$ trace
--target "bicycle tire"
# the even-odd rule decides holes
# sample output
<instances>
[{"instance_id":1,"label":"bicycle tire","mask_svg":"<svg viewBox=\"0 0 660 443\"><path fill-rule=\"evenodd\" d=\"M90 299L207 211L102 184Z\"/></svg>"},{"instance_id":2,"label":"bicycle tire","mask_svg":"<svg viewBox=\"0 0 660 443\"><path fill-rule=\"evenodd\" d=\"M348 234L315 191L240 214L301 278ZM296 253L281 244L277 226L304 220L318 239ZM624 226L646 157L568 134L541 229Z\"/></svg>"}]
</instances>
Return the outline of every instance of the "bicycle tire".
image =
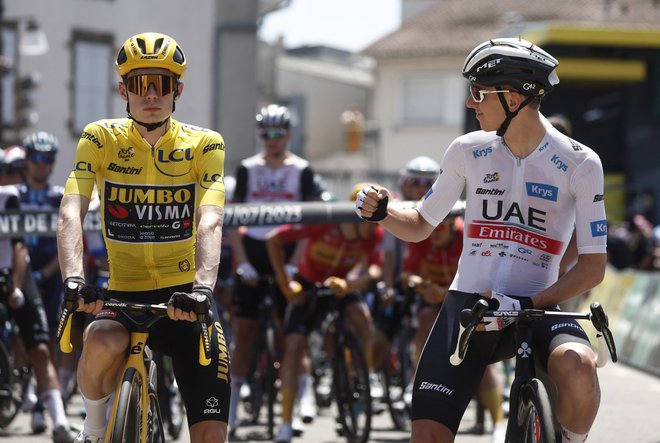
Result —
<instances>
[{"instance_id":1,"label":"bicycle tire","mask_svg":"<svg viewBox=\"0 0 660 443\"><path fill-rule=\"evenodd\" d=\"M338 420L341 426L343 435L349 443L367 443L371 429L372 407L372 401L370 393L369 374L365 356L361 346L352 332L344 329L343 336L343 343L335 341L335 349L333 387L338 410Z\"/></svg>"},{"instance_id":2,"label":"bicycle tire","mask_svg":"<svg viewBox=\"0 0 660 443\"><path fill-rule=\"evenodd\" d=\"M517 399L516 413L512 420L509 420L509 427L514 426L513 432L507 438L507 442L515 443L557 443L550 401L544 385L539 379L534 378L519 384L515 389L512 386L512 396L514 391Z\"/></svg>"},{"instance_id":3,"label":"bicycle tire","mask_svg":"<svg viewBox=\"0 0 660 443\"><path fill-rule=\"evenodd\" d=\"M266 423L268 438L273 439L275 430L275 406L277 394L277 375L275 367L275 358L267 345L264 343L255 347L254 355L248 382L250 386L250 395L244 405L244 409L248 412L250 421L253 425L259 423L260 414L264 406L266 410Z\"/></svg>"},{"instance_id":4,"label":"bicycle tire","mask_svg":"<svg viewBox=\"0 0 660 443\"><path fill-rule=\"evenodd\" d=\"M136 369L134 368L128 368L124 374L122 380L118 398L114 424L109 441L112 443L140 443L140 438L141 416L140 411L141 389L142 381Z\"/></svg>"},{"instance_id":5,"label":"bicycle tire","mask_svg":"<svg viewBox=\"0 0 660 443\"><path fill-rule=\"evenodd\" d=\"M163 418L160 408L156 391L151 386L149 389L149 413L147 421L148 425L147 443L165 443L165 438Z\"/></svg>"},{"instance_id":6,"label":"bicycle tire","mask_svg":"<svg viewBox=\"0 0 660 443\"><path fill-rule=\"evenodd\" d=\"M16 369L13 365L13 359L10 355L4 343L0 342L0 428L5 428L13 421L20 411L21 405L29 383L32 376L30 368L25 366Z\"/></svg>"},{"instance_id":7,"label":"bicycle tire","mask_svg":"<svg viewBox=\"0 0 660 443\"><path fill-rule=\"evenodd\" d=\"M408 431L410 427L410 406L406 402L404 397L407 386L414 374L409 344L413 334L405 330L394 338L392 345L392 350L389 356L389 360L385 362L384 372L385 390L385 398L392 421L396 430L404 431Z\"/></svg>"}]
</instances>

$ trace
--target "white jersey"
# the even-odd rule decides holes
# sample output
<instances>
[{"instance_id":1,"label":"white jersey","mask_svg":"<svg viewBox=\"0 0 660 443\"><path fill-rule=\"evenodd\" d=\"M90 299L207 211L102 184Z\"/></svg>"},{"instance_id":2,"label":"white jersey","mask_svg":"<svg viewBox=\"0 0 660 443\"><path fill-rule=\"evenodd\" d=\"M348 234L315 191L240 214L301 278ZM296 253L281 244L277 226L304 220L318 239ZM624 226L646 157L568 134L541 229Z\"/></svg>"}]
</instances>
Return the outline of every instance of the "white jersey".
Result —
<instances>
[{"instance_id":1,"label":"white jersey","mask_svg":"<svg viewBox=\"0 0 660 443\"><path fill-rule=\"evenodd\" d=\"M466 206L463 250L457 273L450 289L468 292L483 292L491 290L510 295L532 296L557 281L560 261L575 227L579 254L606 253L607 227L604 203L604 183L602 165L598 156L594 151L563 135L543 117L547 132L537 149L524 159L515 158L502 139L493 132L476 131L457 138L449 147L442 161L440 175L417 209L428 223L437 226L447 214L464 189L466 193Z\"/></svg>"},{"instance_id":2,"label":"white jersey","mask_svg":"<svg viewBox=\"0 0 660 443\"><path fill-rule=\"evenodd\" d=\"M233 202L239 203L274 202L290 202L311 200L313 188L313 172L308 161L289 152L283 165L276 168L272 168L266 164L263 154L258 154L241 161L236 173L236 187ZM245 235L257 240L264 241L268 233L276 227L272 226L250 226L247 230Z\"/></svg>"}]
</instances>

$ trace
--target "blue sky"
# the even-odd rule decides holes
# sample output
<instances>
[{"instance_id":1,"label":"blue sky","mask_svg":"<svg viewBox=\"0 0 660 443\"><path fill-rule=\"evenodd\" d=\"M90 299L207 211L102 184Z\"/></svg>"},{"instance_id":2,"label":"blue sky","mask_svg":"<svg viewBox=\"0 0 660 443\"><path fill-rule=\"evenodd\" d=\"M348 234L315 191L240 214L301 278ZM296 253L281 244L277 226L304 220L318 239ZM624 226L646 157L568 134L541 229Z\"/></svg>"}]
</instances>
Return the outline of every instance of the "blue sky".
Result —
<instances>
[{"instance_id":1,"label":"blue sky","mask_svg":"<svg viewBox=\"0 0 660 443\"><path fill-rule=\"evenodd\" d=\"M280 36L284 37L284 45L288 48L306 45L325 45L351 51L359 51L398 28L400 24L400 0L292 0L290 7L267 15L259 31L260 38L273 43Z\"/></svg>"}]
</instances>

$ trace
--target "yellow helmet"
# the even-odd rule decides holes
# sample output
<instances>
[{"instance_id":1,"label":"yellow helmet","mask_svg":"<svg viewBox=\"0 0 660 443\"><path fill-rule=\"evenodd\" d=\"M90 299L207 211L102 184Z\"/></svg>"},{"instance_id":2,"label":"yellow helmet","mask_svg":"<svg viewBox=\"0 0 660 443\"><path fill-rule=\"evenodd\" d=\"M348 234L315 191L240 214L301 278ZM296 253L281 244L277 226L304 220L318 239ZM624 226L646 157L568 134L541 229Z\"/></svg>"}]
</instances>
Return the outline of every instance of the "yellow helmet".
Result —
<instances>
[{"instance_id":1,"label":"yellow helmet","mask_svg":"<svg viewBox=\"0 0 660 443\"><path fill-rule=\"evenodd\" d=\"M160 68L169 70L176 75L179 79L183 77L186 69L186 59L183 51L173 38L160 33L149 32L135 35L129 38L120 49L117 56L115 64L115 68L118 74L123 77L131 71L136 69L147 68Z\"/></svg>"}]
</instances>

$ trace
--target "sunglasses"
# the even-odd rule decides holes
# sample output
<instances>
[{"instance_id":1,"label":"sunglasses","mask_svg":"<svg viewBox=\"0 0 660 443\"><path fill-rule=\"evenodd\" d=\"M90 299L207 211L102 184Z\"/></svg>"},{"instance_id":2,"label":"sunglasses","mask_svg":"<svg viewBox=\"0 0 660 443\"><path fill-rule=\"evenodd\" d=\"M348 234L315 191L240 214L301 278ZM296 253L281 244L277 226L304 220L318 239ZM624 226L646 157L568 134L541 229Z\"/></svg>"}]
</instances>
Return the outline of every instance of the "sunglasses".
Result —
<instances>
[{"instance_id":1,"label":"sunglasses","mask_svg":"<svg viewBox=\"0 0 660 443\"><path fill-rule=\"evenodd\" d=\"M53 155L45 154L34 154L28 157L28 159L35 163L39 163L52 164L55 162L55 158Z\"/></svg>"},{"instance_id":2,"label":"sunglasses","mask_svg":"<svg viewBox=\"0 0 660 443\"><path fill-rule=\"evenodd\" d=\"M472 83L470 83L469 89L472 100L477 103L481 103L484 99L486 94L503 93L512 92L508 90L485 90L481 89Z\"/></svg>"},{"instance_id":3,"label":"sunglasses","mask_svg":"<svg viewBox=\"0 0 660 443\"><path fill-rule=\"evenodd\" d=\"M148 94L149 88L153 86L156 95L161 96L167 95L176 90L178 82L177 78L171 75L151 74L142 74L129 77L124 80L125 85L127 90L132 93L142 97L146 96Z\"/></svg>"},{"instance_id":4,"label":"sunglasses","mask_svg":"<svg viewBox=\"0 0 660 443\"><path fill-rule=\"evenodd\" d=\"M410 178L408 183L412 186L416 186L428 188L432 186L434 182L434 180L426 178Z\"/></svg>"},{"instance_id":5,"label":"sunglasses","mask_svg":"<svg viewBox=\"0 0 660 443\"><path fill-rule=\"evenodd\" d=\"M280 139L285 137L288 133L288 131L284 129L266 129L261 131L260 136L261 138L265 140L272 139Z\"/></svg>"}]
</instances>

